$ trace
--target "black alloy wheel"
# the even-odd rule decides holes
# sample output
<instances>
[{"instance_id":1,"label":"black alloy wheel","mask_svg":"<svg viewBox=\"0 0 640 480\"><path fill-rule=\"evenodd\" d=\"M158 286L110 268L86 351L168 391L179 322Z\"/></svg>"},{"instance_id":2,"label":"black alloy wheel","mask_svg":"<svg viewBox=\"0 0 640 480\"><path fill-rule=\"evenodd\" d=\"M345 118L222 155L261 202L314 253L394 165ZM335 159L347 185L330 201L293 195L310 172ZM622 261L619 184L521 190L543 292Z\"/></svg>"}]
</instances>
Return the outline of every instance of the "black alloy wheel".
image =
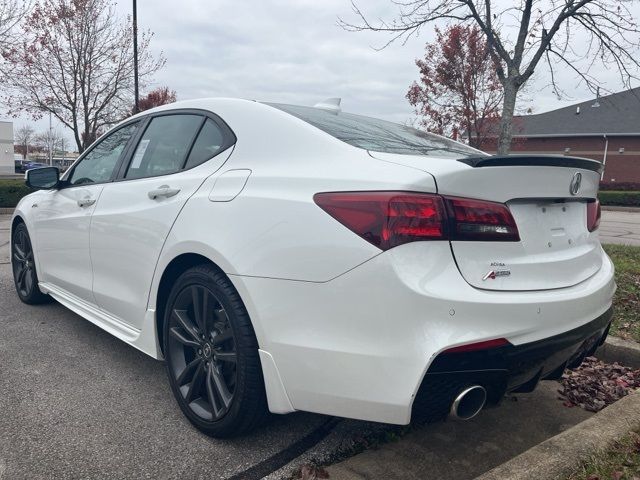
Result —
<instances>
[{"instance_id":1,"label":"black alloy wheel","mask_svg":"<svg viewBox=\"0 0 640 480\"><path fill-rule=\"evenodd\" d=\"M254 427L266 413L266 399L255 337L246 311L236 291L224 275L207 264L189 270L179 277L169 297L165 314L164 337L164 350L168 375L173 392L183 412L196 427L212 436L225 437L242 433Z\"/></svg>"},{"instance_id":2,"label":"black alloy wheel","mask_svg":"<svg viewBox=\"0 0 640 480\"><path fill-rule=\"evenodd\" d=\"M219 301L210 290L203 286L194 284L182 290L174 302L171 314L168 343L170 358L169 366L183 397L191 410L202 419L209 421L218 420L224 416L232 402L237 378L237 356L234 337L226 311Z\"/></svg>"},{"instance_id":3,"label":"black alloy wheel","mask_svg":"<svg viewBox=\"0 0 640 480\"><path fill-rule=\"evenodd\" d=\"M21 301L28 304L40 304L49 301L50 297L42 293L39 289L33 250L30 238L25 224L19 223L15 228L12 235L11 256L11 260L15 287Z\"/></svg>"}]
</instances>

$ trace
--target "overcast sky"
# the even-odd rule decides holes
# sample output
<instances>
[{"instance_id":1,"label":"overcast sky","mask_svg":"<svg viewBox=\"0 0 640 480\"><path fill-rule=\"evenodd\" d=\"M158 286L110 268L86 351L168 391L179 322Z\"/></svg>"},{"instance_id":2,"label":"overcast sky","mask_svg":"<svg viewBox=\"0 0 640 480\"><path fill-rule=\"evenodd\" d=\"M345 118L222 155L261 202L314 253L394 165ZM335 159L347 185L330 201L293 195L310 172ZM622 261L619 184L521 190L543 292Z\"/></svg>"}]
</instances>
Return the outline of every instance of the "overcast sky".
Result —
<instances>
[{"instance_id":1,"label":"overcast sky","mask_svg":"<svg viewBox=\"0 0 640 480\"><path fill-rule=\"evenodd\" d=\"M377 52L373 47L381 47L388 38L384 34L346 32L337 25L337 17L357 21L347 0L146 0L138 0L138 28L154 31L152 50L157 53L162 51L167 60L166 67L156 75L154 86L166 86L177 91L179 99L218 96L225 96L311 105L328 97L341 97L344 110L402 122L413 118L413 112L405 97L408 86L419 76L414 60L423 54L425 42L433 39L433 28L427 28L404 45L397 43ZM521 102L520 107L531 107L537 113L591 98L592 94L565 68L560 71L560 79L572 97L560 102L546 86L548 77L543 69L537 74L527 92L527 102ZM392 18L397 11L391 0L361 0L364 10L372 17ZM611 91L622 89L615 71L603 69L595 74ZM120 1L117 8L123 16L130 13L131 1ZM37 129L47 128L49 122L43 120L37 123ZM30 121L24 118L15 121L16 127Z\"/></svg>"}]
</instances>

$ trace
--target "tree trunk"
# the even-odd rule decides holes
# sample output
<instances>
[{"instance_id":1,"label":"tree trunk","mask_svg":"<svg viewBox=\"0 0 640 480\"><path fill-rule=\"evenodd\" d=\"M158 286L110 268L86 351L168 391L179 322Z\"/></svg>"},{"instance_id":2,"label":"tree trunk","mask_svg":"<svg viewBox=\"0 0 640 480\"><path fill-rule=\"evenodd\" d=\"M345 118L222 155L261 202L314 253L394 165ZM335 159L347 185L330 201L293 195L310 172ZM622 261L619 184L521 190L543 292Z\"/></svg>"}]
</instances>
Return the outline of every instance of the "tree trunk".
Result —
<instances>
[{"instance_id":1,"label":"tree trunk","mask_svg":"<svg viewBox=\"0 0 640 480\"><path fill-rule=\"evenodd\" d=\"M500 131L497 146L497 155L506 155L510 153L513 132L512 125L518 88L514 83L507 78L504 87L504 94L503 107L500 124Z\"/></svg>"}]
</instances>

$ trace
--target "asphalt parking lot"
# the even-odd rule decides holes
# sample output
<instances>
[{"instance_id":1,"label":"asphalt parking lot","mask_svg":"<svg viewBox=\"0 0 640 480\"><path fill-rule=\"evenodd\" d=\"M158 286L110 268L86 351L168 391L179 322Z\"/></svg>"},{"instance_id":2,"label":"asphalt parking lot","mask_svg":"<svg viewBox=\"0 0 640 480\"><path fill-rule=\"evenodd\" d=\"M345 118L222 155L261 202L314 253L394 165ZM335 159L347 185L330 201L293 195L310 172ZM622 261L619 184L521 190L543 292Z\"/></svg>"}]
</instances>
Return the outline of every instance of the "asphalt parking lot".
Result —
<instances>
[{"instance_id":1,"label":"asphalt parking lot","mask_svg":"<svg viewBox=\"0 0 640 480\"><path fill-rule=\"evenodd\" d=\"M14 291L9 261L8 216L0 216L0 409L0 479L89 478L261 478L289 461L299 464L309 459L330 457L336 449L388 427L303 413L275 417L261 430L243 438L224 441L209 438L194 430L181 414L170 393L162 363L153 360L109 335L58 304L31 307L21 304ZM588 412L563 407L556 397L554 384L547 382L533 394L519 396L517 403L508 399L500 408L483 412L478 419L466 423L450 422L424 427L410 434L411 450L390 452L386 477L363 476L358 478L392 478L395 462L414 462L403 478L471 478L588 417ZM359 457L361 461L336 471L332 478L355 478L356 471L369 473L366 458L376 452ZM270 478L280 478L281 471L272 474Z\"/></svg>"},{"instance_id":2,"label":"asphalt parking lot","mask_svg":"<svg viewBox=\"0 0 640 480\"><path fill-rule=\"evenodd\" d=\"M8 216L1 216L0 222L0 393L0 479L36 478L228 478L282 451L327 421L327 417L305 414L276 417L267 427L252 436L225 442L211 439L197 432L182 416L170 393L163 365L112 337L58 304L31 307L21 304L14 290L9 261Z\"/></svg>"},{"instance_id":3,"label":"asphalt parking lot","mask_svg":"<svg viewBox=\"0 0 640 480\"><path fill-rule=\"evenodd\" d=\"M602 212L602 220L599 234L602 243L618 244L625 245L640 246L640 212L622 211L608 211L606 210Z\"/></svg>"}]
</instances>

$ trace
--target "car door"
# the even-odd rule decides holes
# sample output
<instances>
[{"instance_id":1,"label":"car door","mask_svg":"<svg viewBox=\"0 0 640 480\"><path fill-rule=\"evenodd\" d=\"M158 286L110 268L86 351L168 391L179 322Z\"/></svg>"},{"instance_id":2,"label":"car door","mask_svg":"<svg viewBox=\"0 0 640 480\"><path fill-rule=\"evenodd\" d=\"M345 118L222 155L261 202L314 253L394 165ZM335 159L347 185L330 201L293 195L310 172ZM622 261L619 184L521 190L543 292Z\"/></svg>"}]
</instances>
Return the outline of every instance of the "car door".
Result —
<instances>
[{"instance_id":1,"label":"car door","mask_svg":"<svg viewBox=\"0 0 640 480\"><path fill-rule=\"evenodd\" d=\"M124 155L128 143L133 136L139 122L133 122L119 128L102 139L85 154L63 178L59 189L44 192L36 204L32 205L37 243L40 281L60 288L87 302L95 303L92 292L92 272L89 246L91 217L105 184L111 181L117 173L120 162Z\"/></svg>"},{"instance_id":2,"label":"car door","mask_svg":"<svg viewBox=\"0 0 640 480\"><path fill-rule=\"evenodd\" d=\"M219 155L235 143L235 137L228 127L216 117L197 112L174 112L154 115L149 121L131 153L128 162L122 166L119 180L105 186L92 218L91 233L91 257L93 268L93 292L99 307L135 328L140 328L145 315L149 291L156 264L169 231L183 206L209 176L222 166L229 153Z\"/></svg>"}]
</instances>

